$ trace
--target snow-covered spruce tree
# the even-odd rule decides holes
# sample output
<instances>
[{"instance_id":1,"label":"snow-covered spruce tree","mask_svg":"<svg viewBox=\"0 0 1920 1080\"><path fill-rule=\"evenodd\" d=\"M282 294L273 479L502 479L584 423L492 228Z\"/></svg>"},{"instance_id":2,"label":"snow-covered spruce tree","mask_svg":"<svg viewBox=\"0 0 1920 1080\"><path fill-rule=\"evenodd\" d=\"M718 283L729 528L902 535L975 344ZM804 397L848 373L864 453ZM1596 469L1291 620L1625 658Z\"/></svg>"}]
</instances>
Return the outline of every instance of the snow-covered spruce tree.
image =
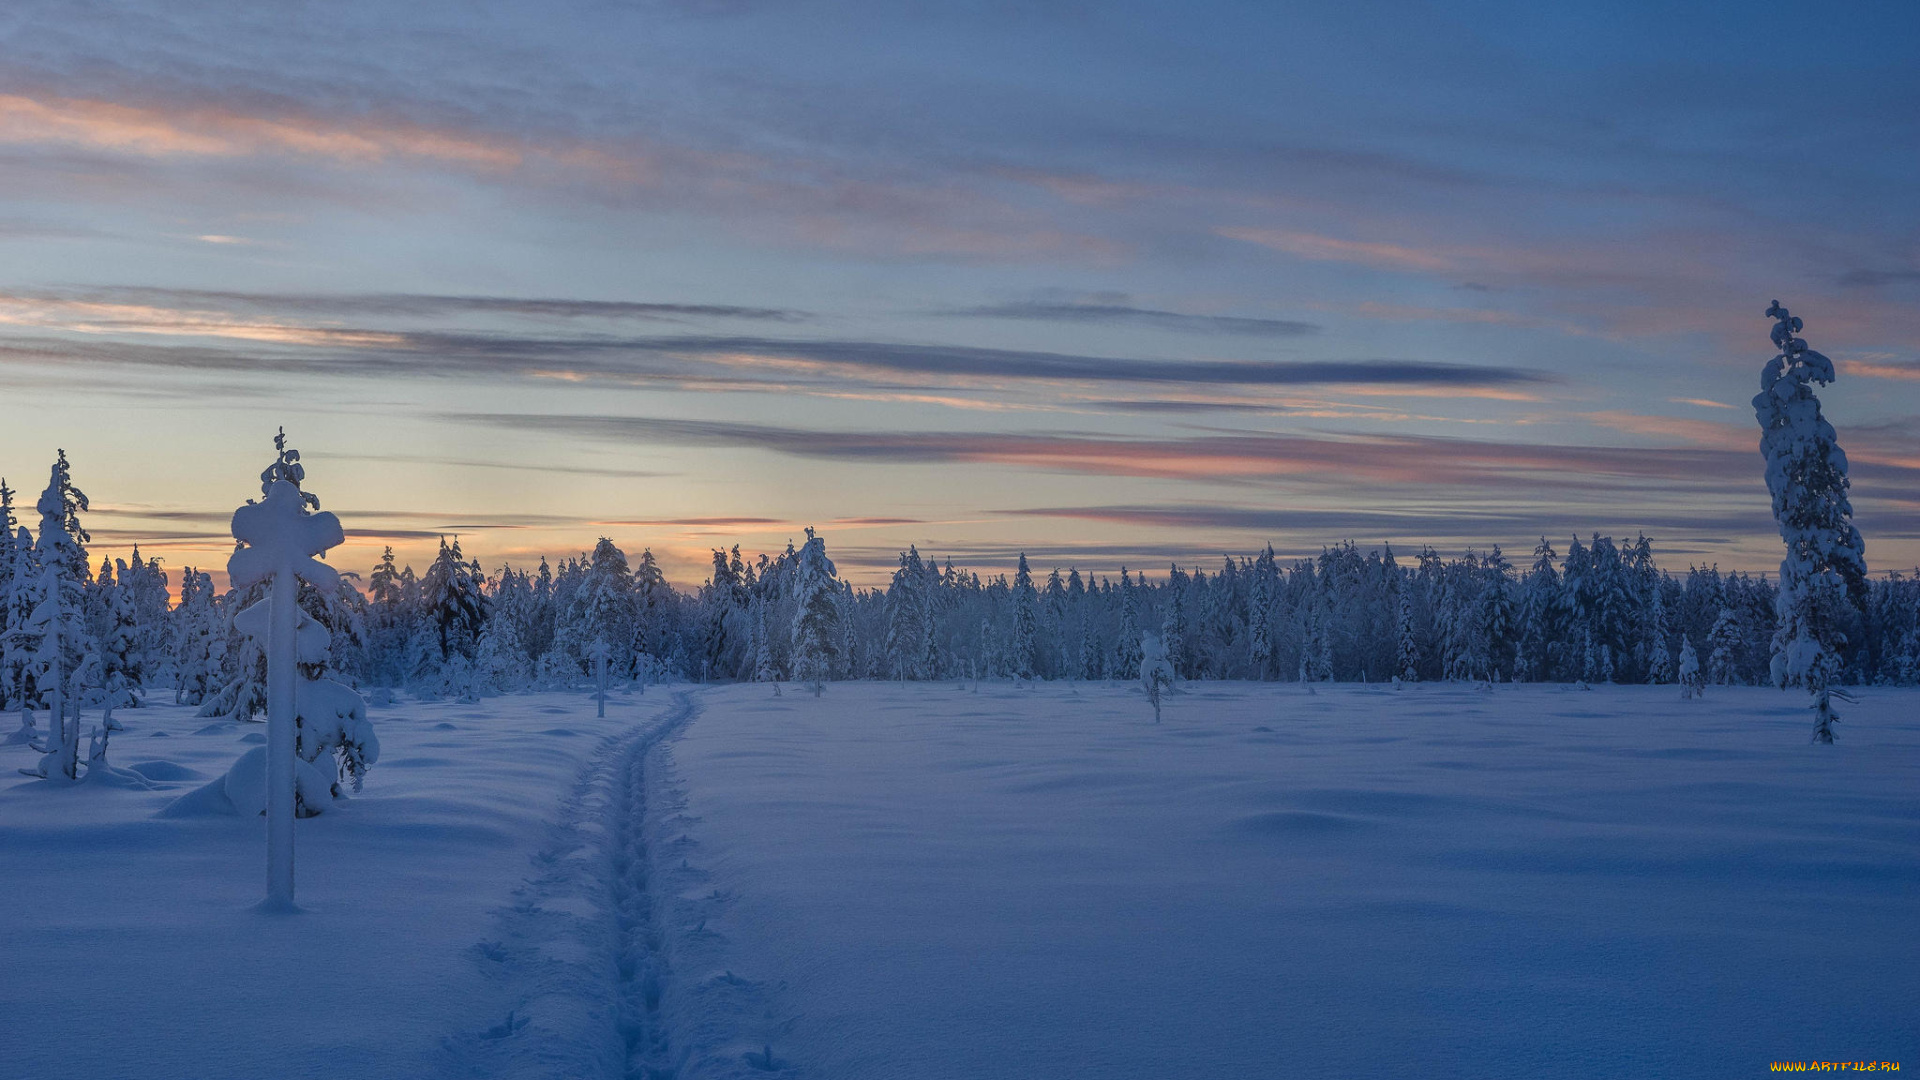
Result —
<instances>
[{"instance_id":1,"label":"snow-covered spruce tree","mask_svg":"<svg viewBox=\"0 0 1920 1080\"><path fill-rule=\"evenodd\" d=\"M1484 583L1479 595L1473 654L1476 658L1479 677L1494 681L1503 673L1511 673L1515 664L1517 628L1511 567L1496 544L1482 564Z\"/></svg>"},{"instance_id":2,"label":"snow-covered spruce tree","mask_svg":"<svg viewBox=\"0 0 1920 1080\"><path fill-rule=\"evenodd\" d=\"M1396 653L1397 679L1409 683L1419 681L1419 650L1414 628L1412 596L1410 586L1403 580L1398 591L1396 627Z\"/></svg>"},{"instance_id":3,"label":"snow-covered spruce tree","mask_svg":"<svg viewBox=\"0 0 1920 1080\"><path fill-rule=\"evenodd\" d=\"M168 576L157 556L150 560L143 559L136 545L129 559L127 572L121 575L121 583L127 590L132 604L135 641L134 656L144 695L146 686L160 686L166 677L172 674L171 601Z\"/></svg>"},{"instance_id":4,"label":"snow-covered spruce tree","mask_svg":"<svg viewBox=\"0 0 1920 1080\"><path fill-rule=\"evenodd\" d=\"M781 676L773 654L771 635L767 612L768 602L763 598L756 598L752 601L753 635L753 667L751 677L753 681L771 683L776 697L781 695L779 684Z\"/></svg>"},{"instance_id":5,"label":"snow-covered spruce tree","mask_svg":"<svg viewBox=\"0 0 1920 1080\"><path fill-rule=\"evenodd\" d=\"M1078 676L1084 681L1097 681L1103 677L1104 669L1103 653L1091 618L1083 622L1079 648L1080 667Z\"/></svg>"},{"instance_id":6,"label":"snow-covered spruce tree","mask_svg":"<svg viewBox=\"0 0 1920 1080\"><path fill-rule=\"evenodd\" d=\"M1185 596L1189 583L1188 576L1175 565L1171 567L1167 588L1167 598L1162 618L1160 638L1167 661L1176 675L1183 676L1191 671L1189 642L1190 630L1186 607Z\"/></svg>"},{"instance_id":7,"label":"snow-covered spruce tree","mask_svg":"<svg viewBox=\"0 0 1920 1080\"><path fill-rule=\"evenodd\" d=\"M245 721L266 710L266 658L263 646L235 625L234 617L266 597L268 586L261 581L248 586L229 589L218 605L224 643L218 650L221 666L217 686L203 697L196 716Z\"/></svg>"},{"instance_id":8,"label":"snow-covered spruce tree","mask_svg":"<svg viewBox=\"0 0 1920 1080\"><path fill-rule=\"evenodd\" d=\"M1703 690L1699 660L1696 652L1689 638L1683 635L1681 651L1678 668L1678 681L1682 687L1682 699L1690 699L1700 695Z\"/></svg>"},{"instance_id":9,"label":"snow-covered spruce tree","mask_svg":"<svg viewBox=\"0 0 1920 1080\"><path fill-rule=\"evenodd\" d=\"M930 565L919 589L918 604L921 623L919 639L922 652L918 669L920 678L931 679L943 678L952 666L940 634L939 617L943 609L944 589L940 576Z\"/></svg>"},{"instance_id":10,"label":"snow-covered spruce tree","mask_svg":"<svg viewBox=\"0 0 1920 1080\"><path fill-rule=\"evenodd\" d=\"M589 658L588 650L595 641L605 641L613 648L609 660L612 675L625 678L633 672L633 646L638 634L639 613L632 576L625 554L608 538L600 537L588 562L562 577L569 579L568 600L556 623L555 645L573 658L580 672L586 672Z\"/></svg>"},{"instance_id":11,"label":"snow-covered spruce tree","mask_svg":"<svg viewBox=\"0 0 1920 1080\"><path fill-rule=\"evenodd\" d=\"M211 576L187 566L183 571L180 602L174 612L175 636L174 667L177 673L175 703L199 706L220 687L227 639L226 625L216 604Z\"/></svg>"},{"instance_id":12,"label":"snow-covered spruce tree","mask_svg":"<svg viewBox=\"0 0 1920 1080\"><path fill-rule=\"evenodd\" d=\"M1121 566L1121 593L1118 629L1113 670L1118 678L1124 678L1127 674L1138 670L1140 662L1141 634L1139 626L1138 603L1135 584L1126 567Z\"/></svg>"},{"instance_id":13,"label":"snow-covered spruce tree","mask_svg":"<svg viewBox=\"0 0 1920 1080\"><path fill-rule=\"evenodd\" d=\"M890 676L900 681L927 677L919 672L923 652L919 640L923 619L921 607L924 602L922 588L923 566L916 547L910 546L909 551L900 553L899 564L887 594L887 625L885 651Z\"/></svg>"},{"instance_id":14,"label":"snow-covered spruce tree","mask_svg":"<svg viewBox=\"0 0 1920 1080\"><path fill-rule=\"evenodd\" d=\"M450 546L442 537L437 555L423 582L424 601L437 633L441 660L446 660L455 655L470 659L474 653L480 629L486 618L486 602L478 577L463 557L457 535Z\"/></svg>"},{"instance_id":15,"label":"snow-covered spruce tree","mask_svg":"<svg viewBox=\"0 0 1920 1080\"><path fill-rule=\"evenodd\" d=\"M1013 612L1013 632L1009 655L1010 674L1017 680L1033 680L1036 674L1038 620L1037 595L1026 554L1020 553L1012 590Z\"/></svg>"},{"instance_id":16,"label":"snow-covered spruce tree","mask_svg":"<svg viewBox=\"0 0 1920 1080\"><path fill-rule=\"evenodd\" d=\"M131 574L128 565L120 561L111 576L105 566L96 582L96 592L100 594L102 614L98 649L97 693L102 706L101 724L109 731L124 729L113 717L114 707L138 707L143 687L143 665Z\"/></svg>"},{"instance_id":17,"label":"snow-covered spruce tree","mask_svg":"<svg viewBox=\"0 0 1920 1080\"><path fill-rule=\"evenodd\" d=\"M834 565L827 557L823 540L810 526L805 530L807 538L798 555L792 585L795 612L791 635L795 679L810 685L816 697L823 692L825 681L831 677L836 663L839 644L839 609Z\"/></svg>"},{"instance_id":18,"label":"snow-covered spruce tree","mask_svg":"<svg viewBox=\"0 0 1920 1080\"><path fill-rule=\"evenodd\" d=\"M476 646L474 666L479 688L484 692L494 694L509 693L525 689L532 679L530 660L519 636L518 621L498 611L483 624Z\"/></svg>"},{"instance_id":19,"label":"snow-covered spruce tree","mask_svg":"<svg viewBox=\"0 0 1920 1080\"><path fill-rule=\"evenodd\" d=\"M27 635L21 632L30 609L22 606L27 597L27 580L30 570L31 544L17 538L13 490L0 478L0 713L17 702L21 711L21 727L0 745L15 745L33 741L32 717L24 677L30 654L26 647Z\"/></svg>"},{"instance_id":20,"label":"snow-covered spruce tree","mask_svg":"<svg viewBox=\"0 0 1920 1080\"><path fill-rule=\"evenodd\" d=\"M1775 301L1765 313L1776 321L1770 336L1779 353L1762 369L1761 392L1751 400L1762 432L1761 450L1766 460L1766 478L1786 555L1782 562L1770 670L1776 687L1803 686L1810 692L1815 718L1812 739L1815 743L1833 743L1835 715L1829 702L1842 665L1840 650L1848 644L1846 630L1866 592L1866 569L1862 537L1852 523L1847 460L1832 426L1824 419L1813 386L1830 384L1836 376L1832 362L1797 336L1804 323Z\"/></svg>"},{"instance_id":21,"label":"snow-covered spruce tree","mask_svg":"<svg viewBox=\"0 0 1920 1080\"><path fill-rule=\"evenodd\" d=\"M43 777L61 776L77 780L79 768L78 686L74 677L90 651L84 620L88 571L84 544L91 539L78 517L90 507L86 495L71 484L70 467L62 449L36 507L41 515L39 538L34 552L39 574L32 593L33 605L22 629L35 643L29 670L34 690L46 706L49 722L40 763L24 772Z\"/></svg>"},{"instance_id":22,"label":"snow-covered spruce tree","mask_svg":"<svg viewBox=\"0 0 1920 1080\"><path fill-rule=\"evenodd\" d=\"M1273 627L1273 606L1277 580L1273 550L1270 543L1254 562L1251 585L1247 591L1247 620L1249 640L1249 662L1252 678L1262 681L1271 679L1276 655Z\"/></svg>"},{"instance_id":23,"label":"snow-covered spruce tree","mask_svg":"<svg viewBox=\"0 0 1920 1080\"><path fill-rule=\"evenodd\" d=\"M1706 643L1709 648L1709 675L1714 685L1731 685L1735 681L1742 636L1739 616L1733 609L1722 607L1709 631Z\"/></svg>"},{"instance_id":24,"label":"snow-covered spruce tree","mask_svg":"<svg viewBox=\"0 0 1920 1080\"><path fill-rule=\"evenodd\" d=\"M1533 681L1549 681L1561 675L1566 661L1564 598L1562 584L1555 566L1556 554L1550 542L1543 535L1534 551L1534 562L1523 586L1521 598L1519 658L1516 663L1517 672L1524 664L1525 678Z\"/></svg>"},{"instance_id":25,"label":"snow-covered spruce tree","mask_svg":"<svg viewBox=\"0 0 1920 1080\"><path fill-rule=\"evenodd\" d=\"M1651 589L1647 619L1647 682L1651 684L1663 684L1673 677L1672 660L1667 644L1670 629L1665 604L1661 589L1657 585ZM1695 671L1697 676L1699 666L1695 657Z\"/></svg>"}]
</instances>

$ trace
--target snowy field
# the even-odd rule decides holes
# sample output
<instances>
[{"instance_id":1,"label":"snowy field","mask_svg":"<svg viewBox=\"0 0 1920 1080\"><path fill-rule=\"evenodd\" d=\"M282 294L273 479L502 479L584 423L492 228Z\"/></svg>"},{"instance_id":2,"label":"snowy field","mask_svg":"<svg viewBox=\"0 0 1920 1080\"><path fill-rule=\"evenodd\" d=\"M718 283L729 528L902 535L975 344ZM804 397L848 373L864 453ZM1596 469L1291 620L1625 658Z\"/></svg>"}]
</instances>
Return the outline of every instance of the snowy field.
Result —
<instances>
[{"instance_id":1,"label":"snowy field","mask_svg":"<svg viewBox=\"0 0 1920 1080\"><path fill-rule=\"evenodd\" d=\"M154 817L176 796L219 774L259 726L212 725L170 707L128 711L112 755L166 781L164 790L64 789L14 775L27 751L0 748L0 1007L11 1017L7 1077L809 1077L822 1078L1757 1075L1780 1059L1920 1060L1920 692L1869 689L1844 715L1838 747L1809 747L1801 695L1733 688L1681 703L1672 687L1379 688L1195 683L1156 726L1139 692L1102 685L842 685L775 698L764 684L616 695L602 721L582 694L375 708L384 753L362 796L299 827L301 917L272 919L246 910L263 891L263 827L232 817Z\"/></svg>"}]
</instances>

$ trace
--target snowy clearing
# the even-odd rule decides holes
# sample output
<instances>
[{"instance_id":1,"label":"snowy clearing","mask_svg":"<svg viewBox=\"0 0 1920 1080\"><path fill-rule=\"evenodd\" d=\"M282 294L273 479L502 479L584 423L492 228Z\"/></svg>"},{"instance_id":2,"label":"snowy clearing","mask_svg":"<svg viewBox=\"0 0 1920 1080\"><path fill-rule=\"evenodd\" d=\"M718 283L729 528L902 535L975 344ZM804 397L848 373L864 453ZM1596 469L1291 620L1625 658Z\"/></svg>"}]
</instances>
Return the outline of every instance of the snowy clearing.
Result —
<instances>
[{"instance_id":1,"label":"snowy clearing","mask_svg":"<svg viewBox=\"0 0 1920 1080\"><path fill-rule=\"evenodd\" d=\"M20 778L29 750L0 748L1 1006L19 1020L4 1072L11 1077L972 1077L1751 1075L1777 1059L1919 1060L1920 692L1873 689L1844 712L1838 747L1808 747L1804 694L1714 687L1703 702L1680 702L1673 687L1363 687L1192 683L1167 698L1160 726L1141 692L1100 684L838 684L815 696L752 685L613 695L604 721L584 693L374 708L384 752L362 794L298 825L301 916L256 915L264 870L263 826L233 817L155 818L156 811L223 771L261 725L211 724L170 706L125 711L112 759L166 786L150 792Z\"/></svg>"},{"instance_id":2,"label":"snowy clearing","mask_svg":"<svg viewBox=\"0 0 1920 1080\"><path fill-rule=\"evenodd\" d=\"M1156 728L1140 691L1055 683L1028 690L1000 684L965 693L953 686L834 685L820 698L746 685L707 694L705 714L667 749L706 881L677 917L708 919L698 964L676 961L677 987L708 986L706 1016L732 1007L736 1055L770 1044L798 1075L833 1078L1754 1075L1782 1056L1916 1061L1920 1007L1920 694L1872 689L1846 714L1839 747L1809 747L1804 693L1714 688L1703 702L1681 702L1674 687L1417 687L1189 685ZM753 992L735 1005L723 972Z\"/></svg>"}]
</instances>

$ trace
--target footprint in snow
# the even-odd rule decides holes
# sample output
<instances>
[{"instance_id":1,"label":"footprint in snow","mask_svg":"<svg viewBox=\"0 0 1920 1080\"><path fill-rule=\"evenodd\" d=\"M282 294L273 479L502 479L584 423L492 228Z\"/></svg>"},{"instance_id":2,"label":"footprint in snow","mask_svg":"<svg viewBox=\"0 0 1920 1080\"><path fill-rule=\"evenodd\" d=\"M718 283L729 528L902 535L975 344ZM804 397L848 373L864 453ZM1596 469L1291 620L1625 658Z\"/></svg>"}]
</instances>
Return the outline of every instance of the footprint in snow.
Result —
<instances>
[{"instance_id":1,"label":"footprint in snow","mask_svg":"<svg viewBox=\"0 0 1920 1080\"><path fill-rule=\"evenodd\" d=\"M774 1057L770 1044L758 1052L750 1051L743 1056L748 1065L756 1070L770 1072L785 1070L788 1066L788 1061Z\"/></svg>"},{"instance_id":2,"label":"footprint in snow","mask_svg":"<svg viewBox=\"0 0 1920 1080\"><path fill-rule=\"evenodd\" d=\"M509 1037L525 1027L528 1022L528 1018L516 1018L515 1011L510 1010L504 1021L489 1028L480 1035L483 1040L495 1041Z\"/></svg>"},{"instance_id":3,"label":"footprint in snow","mask_svg":"<svg viewBox=\"0 0 1920 1080\"><path fill-rule=\"evenodd\" d=\"M457 726L448 722L442 722L435 725L433 730L444 730L446 731L457 730Z\"/></svg>"}]
</instances>

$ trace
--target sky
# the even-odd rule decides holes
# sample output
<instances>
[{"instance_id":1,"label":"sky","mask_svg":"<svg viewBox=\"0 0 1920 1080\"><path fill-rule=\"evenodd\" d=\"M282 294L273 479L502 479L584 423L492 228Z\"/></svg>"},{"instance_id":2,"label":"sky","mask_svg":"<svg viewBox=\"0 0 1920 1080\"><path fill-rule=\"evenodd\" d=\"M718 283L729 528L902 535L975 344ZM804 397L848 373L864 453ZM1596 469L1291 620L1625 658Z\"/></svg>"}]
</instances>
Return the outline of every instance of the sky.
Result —
<instances>
[{"instance_id":1,"label":"sky","mask_svg":"<svg viewBox=\"0 0 1920 1080\"><path fill-rule=\"evenodd\" d=\"M1779 561L1751 406L1778 298L1841 372L1821 397L1853 464L1855 514L1876 573L1920 565L1920 64L1920 8L1899 4L1180 3L764 3L753 0L232 5L15 0L0 9L0 466L29 509L58 447L91 500L95 558L139 545L171 566L224 567L231 510L257 490L281 425L350 539L329 561L365 573L385 545L422 570L445 535L492 569L587 551L600 535L656 556L677 584L698 585L715 546L777 552L812 524L850 580L880 584L906 545L984 572L1006 572L1022 550L1041 568L1167 570L1261 549L1309 555L1337 541L1528 555L1540 536L1649 534L1664 565L1772 570Z\"/></svg>"}]
</instances>

